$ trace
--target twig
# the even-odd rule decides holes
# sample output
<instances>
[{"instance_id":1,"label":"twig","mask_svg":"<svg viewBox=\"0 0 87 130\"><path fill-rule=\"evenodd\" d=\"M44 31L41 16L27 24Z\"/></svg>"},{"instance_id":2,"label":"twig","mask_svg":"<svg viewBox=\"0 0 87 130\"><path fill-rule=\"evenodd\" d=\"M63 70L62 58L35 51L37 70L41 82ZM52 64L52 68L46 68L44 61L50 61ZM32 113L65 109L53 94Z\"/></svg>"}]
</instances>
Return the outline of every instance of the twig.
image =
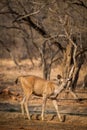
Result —
<instances>
[{"instance_id":1,"label":"twig","mask_svg":"<svg viewBox=\"0 0 87 130\"><path fill-rule=\"evenodd\" d=\"M40 9L36 11L22 16L16 19L15 21L17 21L21 20L30 16L35 15L41 12L40 11L43 7L44 9L44 4Z\"/></svg>"}]
</instances>

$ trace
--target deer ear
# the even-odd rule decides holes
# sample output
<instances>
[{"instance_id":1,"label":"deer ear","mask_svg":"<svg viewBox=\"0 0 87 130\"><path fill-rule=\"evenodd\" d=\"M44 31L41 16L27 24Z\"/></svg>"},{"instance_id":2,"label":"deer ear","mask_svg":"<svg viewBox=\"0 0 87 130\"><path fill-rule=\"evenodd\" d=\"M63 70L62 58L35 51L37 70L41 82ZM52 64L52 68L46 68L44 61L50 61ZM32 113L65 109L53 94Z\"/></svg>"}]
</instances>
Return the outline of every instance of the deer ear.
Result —
<instances>
[{"instance_id":1,"label":"deer ear","mask_svg":"<svg viewBox=\"0 0 87 130\"><path fill-rule=\"evenodd\" d=\"M62 77L62 76L58 74L57 77L57 79L61 79Z\"/></svg>"}]
</instances>

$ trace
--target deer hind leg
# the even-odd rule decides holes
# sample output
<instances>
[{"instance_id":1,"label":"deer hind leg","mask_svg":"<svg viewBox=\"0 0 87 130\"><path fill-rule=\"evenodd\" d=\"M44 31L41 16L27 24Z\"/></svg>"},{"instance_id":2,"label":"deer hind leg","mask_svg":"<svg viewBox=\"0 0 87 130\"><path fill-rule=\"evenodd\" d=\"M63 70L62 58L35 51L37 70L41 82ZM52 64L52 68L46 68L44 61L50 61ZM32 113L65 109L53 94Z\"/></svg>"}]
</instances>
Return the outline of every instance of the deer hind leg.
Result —
<instances>
[{"instance_id":1,"label":"deer hind leg","mask_svg":"<svg viewBox=\"0 0 87 130\"><path fill-rule=\"evenodd\" d=\"M21 105L22 115L24 115L24 103L26 98L24 97L21 103Z\"/></svg>"},{"instance_id":2,"label":"deer hind leg","mask_svg":"<svg viewBox=\"0 0 87 130\"><path fill-rule=\"evenodd\" d=\"M55 108L60 121L63 122L64 120L64 118L63 120L60 114L58 109L58 105L56 100L53 100L53 104Z\"/></svg>"},{"instance_id":3,"label":"deer hind leg","mask_svg":"<svg viewBox=\"0 0 87 130\"><path fill-rule=\"evenodd\" d=\"M41 119L44 120L44 115L46 103L47 99L46 95L43 95L43 97L42 108Z\"/></svg>"},{"instance_id":4,"label":"deer hind leg","mask_svg":"<svg viewBox=\"0 0 87 130\"><path fill-rule=\"evenodd\" d=\"M29 120L30 120L30 114L28 108L28 102L30 98L31 94L27 95L26 94L25 103L24 104L26 113Z\"/></svg>"}]
</instances>

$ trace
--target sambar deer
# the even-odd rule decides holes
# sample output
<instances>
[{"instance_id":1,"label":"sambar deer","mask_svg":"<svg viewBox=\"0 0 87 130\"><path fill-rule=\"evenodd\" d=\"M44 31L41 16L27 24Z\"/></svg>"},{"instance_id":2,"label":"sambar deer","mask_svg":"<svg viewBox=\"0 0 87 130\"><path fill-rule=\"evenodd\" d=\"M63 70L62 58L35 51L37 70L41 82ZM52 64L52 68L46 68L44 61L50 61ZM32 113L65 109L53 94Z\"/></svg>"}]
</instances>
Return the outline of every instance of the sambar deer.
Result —
<instances>
[{"instance_id":1,"label":"sambar deer","mask_svg":"<svg viewBox=\"0 0 87 130\"><path fill-rule=\"evenodd\" d=\"M41 117L43 121L44 119L44 114L46 102L48 98L52 100L53 102L53 104L55 108L60 121L64 121L63 120L60 115L58 108L57 101L57 97L61 91L63 91L66 87L67 83L69 80L70 79L63 80L62 83L58 83L58 84L52 81L49 81L36 76L31 75L29 76L21 76L16 79L16 84L18 81L19 80L22 86L24 93L24 97L22 102L21 103L22 114L24 115L24 107L27 114L28 119L30 120L30 115L28 109L28 102L30 98L31 95L33 94L37 96L42 96L43 100L42 105L42 112Z\"/></svg>"}]
</instances>

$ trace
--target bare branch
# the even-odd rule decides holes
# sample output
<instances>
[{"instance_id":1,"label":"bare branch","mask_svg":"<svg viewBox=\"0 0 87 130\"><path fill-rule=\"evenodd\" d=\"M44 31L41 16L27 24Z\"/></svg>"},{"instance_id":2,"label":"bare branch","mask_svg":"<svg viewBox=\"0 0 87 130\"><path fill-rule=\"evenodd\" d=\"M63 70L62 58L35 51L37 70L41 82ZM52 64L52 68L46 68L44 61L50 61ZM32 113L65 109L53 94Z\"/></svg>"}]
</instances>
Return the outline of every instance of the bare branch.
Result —
<instances>
[{"instance_id":1,"label":"bare branch","mask_svg":"<svg viewBox=\"0 0 87 130\"><path fill-rule=\"evenodd\" d=\"M15 57L9 48L5 46L3 41L1 39L0 42L1 44L4 48L9 54L11 58L14 62L17 67L20 68L20 66L17 61Z\"/></svg>"},{"instance_id":2,"label":"bare branch","mask_svg":"<svg viewBox=\"0 0 87 130\"><path fill-rule=\"evenodd\" d=\"M77 54L76 57L76 58L80 55L85 53L86 51L87 53L87 48L84 49Z\"/></svg>"},{"instance_id":3,"label":"bare branch","mask_svg":"<svg viewBox=\"0 0 87 130\"><path fill-rule=\"evenodd\" d=\"M80 0L77 2L72 2L72 4L74 4L78 6L85 7L83 8L87 9L87 7L84 3L84 2Z\"/></svg>"},{"instance_id":4,"label":"bare branch","mask_svg":"<svg viewBox=\"0 0 87 130\"><path fill-rule=\"evenodd\" d=\"M39 11L43 8L45 7L43 6L38 10L29 14L24 15L16 19L15 21L17 21L21 20L30 16L35 15L41 12Z\"/></svg>"},{"instance_id":5,"label":"bare branch","mask_svg":"<svg viewBox=\"0 0 87 130\"><path fill-rule=\"evenodd\" d=\"M34 1L29 1L29 3L37 5L43 5L43 3Z\"/></svg>"}]
</instances>

